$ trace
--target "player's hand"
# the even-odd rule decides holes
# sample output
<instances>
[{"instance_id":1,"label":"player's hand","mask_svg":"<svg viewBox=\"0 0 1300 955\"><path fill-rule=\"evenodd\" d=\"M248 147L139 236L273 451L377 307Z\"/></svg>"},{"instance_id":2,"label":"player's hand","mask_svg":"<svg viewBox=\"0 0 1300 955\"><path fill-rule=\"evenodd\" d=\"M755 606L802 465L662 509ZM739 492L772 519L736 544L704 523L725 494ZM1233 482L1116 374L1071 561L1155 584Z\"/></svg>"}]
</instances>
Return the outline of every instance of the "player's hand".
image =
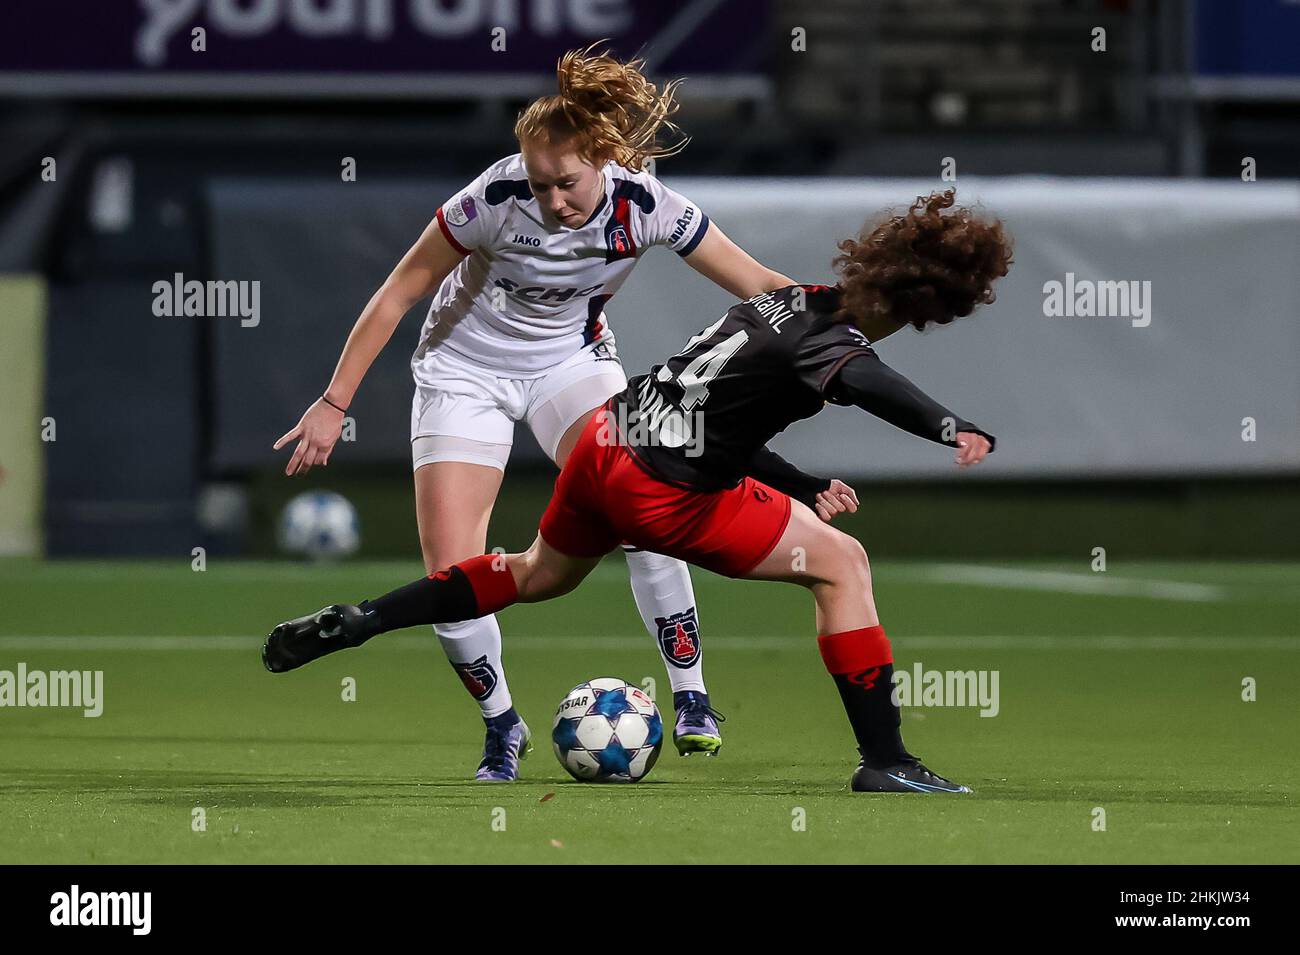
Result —
<instances>
[{"instance_id":1,"label":"player's hand","mask_svg":"<svg viewBox=\"0 0 1300 955\"><path fill-rule=\"evenodd\" d=\"M956 436L958 448L955 458L955 463L961 468L969 467L979 463L984 459L991 449L991 444L985 436L972 432L959 432Z\"/></svg>"},{"instance_id":2,"label":"player's hand","mask_svg":"<svg viewBox=\"0 0 1300 955\"><path fill-rule=\"evenodd\" d=\"M304 474L316 465L326 466L333 447L340 437L344 414L320 398L309 407L295 427L285 434L274 444L273 449L277 451L291 441L298 439L298 443L285 469L285 475L290 476Z\"/></svg>"},{"instance_id":3,"label":"player's hand","mask_svg":"<svg viewBox=\"0 0 1300 955\"><path fill-rule=\"evenodd\" d=\"M858 507L858 501L856 493L852 487L837 479L833 479L828 489L817 494L815 501L815 509L818 516L823 522L830 522L837 514L845 512L854 513Z\"/></svg>"}]
</instances>

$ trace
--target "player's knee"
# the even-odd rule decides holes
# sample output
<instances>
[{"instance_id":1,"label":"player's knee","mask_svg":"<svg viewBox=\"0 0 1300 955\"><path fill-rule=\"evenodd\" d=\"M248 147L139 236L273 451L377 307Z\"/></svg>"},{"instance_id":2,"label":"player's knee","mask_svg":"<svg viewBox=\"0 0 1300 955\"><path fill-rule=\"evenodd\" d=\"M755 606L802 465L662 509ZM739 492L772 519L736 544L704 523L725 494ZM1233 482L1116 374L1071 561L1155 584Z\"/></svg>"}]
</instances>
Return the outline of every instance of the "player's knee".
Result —
<instances>
[{"instance_id":1,"label":"player's knee","mask_svg":"<svg viewBox=\"0 0 1300 955\"><path fill-rule=\"evenodd\" d=\"M520 602L539 602L563 595L574 589L581 578L569 580L563 569L555 566L553 561L547 559L539 543L540 537L528 551L511 558L511 567L515 577Z\"/></svg>"},{"instance_id":2,"label":"player's knee","mask_svg":"<svg viewBox=\"0 0 1300 955\"><path fill-rule=\"evenodd\" d=\"M849 535L836 531L835 536L837 575L842 578L844 583L857 587L869 588L871 583L869 559L861 542Z\"/></svg>"},{"instance_id":3,"label":"player's knee","mask_svg":"<svg viewBox=\"0 0 1300 955\"><path fill-rule=\"evenodd\" d=\"M430 575L451 566L455 561L441 561L439 558L439 552L431 547L425 546L422 540L422 552L426 575Z\"/></svg>"},{"instance_id":4,"label":"player's knee","mask_svg":"<svg viewBox=\"0 0 1300 955\"><path fill-rule=\"evenodd\" d=\"M421 550L427 574L444 569L458 562L478 555L481 551L475 551L472 547L460 546L431 534L420 534Z\"/></svg>"}]
</instances>

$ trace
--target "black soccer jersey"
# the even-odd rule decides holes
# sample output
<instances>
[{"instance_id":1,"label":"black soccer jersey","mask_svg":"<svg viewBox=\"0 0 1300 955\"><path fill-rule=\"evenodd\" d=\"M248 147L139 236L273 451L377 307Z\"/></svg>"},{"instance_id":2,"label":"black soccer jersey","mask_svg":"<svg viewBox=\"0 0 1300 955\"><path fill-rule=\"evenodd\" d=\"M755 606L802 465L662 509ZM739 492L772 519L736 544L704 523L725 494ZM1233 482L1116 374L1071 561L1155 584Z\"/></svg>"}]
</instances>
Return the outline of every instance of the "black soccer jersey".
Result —
<instances>
[{"instance_id":1,"label":"black soccer jersey","mask_svg":"<svg viewBox=\"0 0 1300 955\"><path fill-rule=\"evenodd\" d=\"M615 422L630 451L649 469L668 482L699 490L716 490L734 486L746 475L750 459L773 437L795 421L816 415L825 402L824 387L845 361L858 354L872 354L868 340L854 326L831 321L838 294L824 286L791 286L739 303L689 341L681 352L630 382L627 389L614 399Z\"/></svg>"},{"instance_id":2,"label":"black soccer jersey","mask_svg":"<svg viewBox=\"0 0 1300 955\"><path fill-rule=\"evenodd\" d=\"M755 474L755 460L772 438L794 422L815 415L827 403L856 404L913 433L951 445L956 431L980 431L925 396L919 389L879 361L865 336L853 325L834 319L840 301L837 288L819 285L797 285L758 295L731 308L722 317L689 340L681 352L636 378L610 402L619 439L645 468L665 482L705 492L733 487L747 474ZM859 356L852 368L864 368L861 384L848 388L838 372Z\"/></svg>"}]
</instances>

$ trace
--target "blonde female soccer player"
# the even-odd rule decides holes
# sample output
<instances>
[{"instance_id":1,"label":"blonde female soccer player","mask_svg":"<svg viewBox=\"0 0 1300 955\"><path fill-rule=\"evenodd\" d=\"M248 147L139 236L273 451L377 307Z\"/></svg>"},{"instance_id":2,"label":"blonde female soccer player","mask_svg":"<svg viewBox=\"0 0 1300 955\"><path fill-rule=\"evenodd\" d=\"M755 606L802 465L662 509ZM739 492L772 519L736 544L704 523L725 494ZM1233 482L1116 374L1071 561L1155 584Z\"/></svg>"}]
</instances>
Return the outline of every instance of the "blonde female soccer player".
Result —
<instances>
[{"instance_id":1,"label":"blonde female soccer player","mask_svg":"<svg viewBox=\"0 0 1300 955\"><path fill-rule=\"evenodd\" d=\"M484 552L489 515L501 485L516 422L525 421L546 453L561 467L596 409L628 384L604 308L648 249L662 245L730 294L743 299L793 283L747 255L694 203L665 186L645 168L652 158L676 154L686 143L659 146L660 131L679 132L669 118L676 109L676 80L659 89L642 74L640 61L623 62L588 50L568 52L558 61L558 93L535 100L519 116L514 130L521 151L496 162L448 201L361 312L326 390L274 448L298 441L285 471L291 476L328 463L348 408L367 371L407 311L423 297L435 292L411 365L415 383L411 429L417 517L424 563L430 572ZM699 624L687 565L647 550L625 548L636 605L666 664L677 714L673 738L680 752L717 752L722 740L703 680ZM501 656L501 635L495 616L437 624L436 633L451 663L480 707L488 729L478 780L512 780L529 746L529 730L513 707Z\"/></svg>"}]
</instances>

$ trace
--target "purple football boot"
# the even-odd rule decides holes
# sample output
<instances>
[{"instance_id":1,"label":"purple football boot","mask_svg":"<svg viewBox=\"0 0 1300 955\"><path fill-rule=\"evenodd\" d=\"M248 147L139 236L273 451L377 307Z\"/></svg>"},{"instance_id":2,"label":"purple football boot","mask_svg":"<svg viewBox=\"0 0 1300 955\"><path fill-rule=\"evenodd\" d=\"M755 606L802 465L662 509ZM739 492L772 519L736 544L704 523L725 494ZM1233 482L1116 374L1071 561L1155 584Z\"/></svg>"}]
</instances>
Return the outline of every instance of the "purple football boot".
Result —
<instances>
[{"instance_id":1,"label":"purple football boot","mask_svg":"<svg viewBox=\"0 0 1300 955\"><path fill-rule=\"evenodd\" d=\"M512 708L501 715L485 720L487 726L483 757L475 775L476 781L507 782L517 780L519 773L519 761L533 751L531 732L526 724Z\"/></svg>"},{"instance_id":2,"label":"purple football boot","mask_svg":"<svg viewBox=\"0 0 1300 955\"><path fill-rule=\"evenodd\" d=\"M676 722L673 735L674 743L680 755L687 756L695 752L703 752L710 756L716 756L722 744L718 723L726 721L724 717L710 706L707 693L694 691L678 691L673 694L673 701L676 712Z\"/></svg>"}]
</instances>

